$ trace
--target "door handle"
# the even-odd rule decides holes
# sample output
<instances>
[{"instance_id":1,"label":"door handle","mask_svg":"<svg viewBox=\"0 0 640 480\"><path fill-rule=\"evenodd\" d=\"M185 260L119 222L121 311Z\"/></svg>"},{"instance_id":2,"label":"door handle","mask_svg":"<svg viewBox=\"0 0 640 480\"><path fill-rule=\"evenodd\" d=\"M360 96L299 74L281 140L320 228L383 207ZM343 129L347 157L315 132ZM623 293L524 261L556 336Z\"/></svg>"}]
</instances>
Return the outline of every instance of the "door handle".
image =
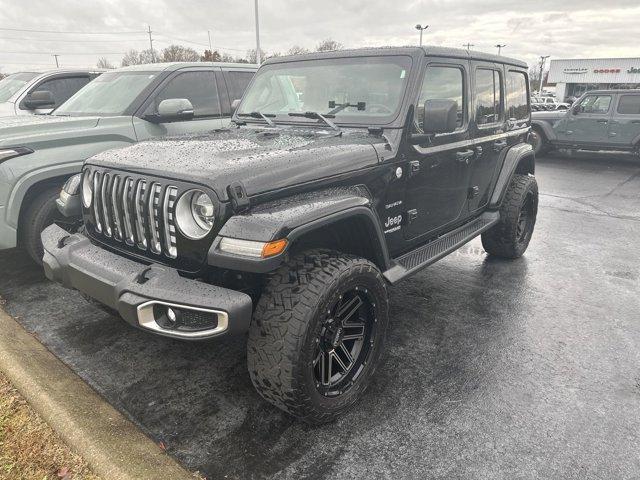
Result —
<instances>
[{"instance_id":1,"label":"door handle","mask_svg":"<svg viewBox=\"0 0 640 480\"><path fill-rule=\"evenodd\" d=\"M608 120L604 119L601 119L597 120L597 123L604 123L604 124L608 123Z\"/></svg>"},{"instance_id":2,"label":"door handle","mask_svg":"<svg viewBox=\"0 0 640 480\"><path fill-rule=\"evenodd\" d=\"M500 141L495 141L493 144L495 151L499 151L504 148L507 147L507 140L498 140Z\"/></svg>"},{"instance_id":3,"label":"door handle","mask_svg":"<svg viewBox=\"0 0 640 480\"><path fill-rule=\"evenodd\" d=\"M634 120L630 123L635 124L640 124L640 120Z\"/></svg>"},{"instance_id":4,"label":"door handle","mask_svg":"<svg viewBox=\"0 0 640 480\"><path fill-rule=\"evenodd\" d=\"M567 130L565 133L568 135L572 135L573 133L573 131L571 130Z\"/></svg>"},{"instance_id":5,"label":"door handle","mask_svg":"<svg viewBox=\"0 0 640 480\"><path fill-rule=\"evenodd\" d=\"M456 152L456 159L461 162L466 162L467 164L469 160L473 157L475 153L474 150L463 150L465 151L460 151Z\"/></svg>"}]
</instances>

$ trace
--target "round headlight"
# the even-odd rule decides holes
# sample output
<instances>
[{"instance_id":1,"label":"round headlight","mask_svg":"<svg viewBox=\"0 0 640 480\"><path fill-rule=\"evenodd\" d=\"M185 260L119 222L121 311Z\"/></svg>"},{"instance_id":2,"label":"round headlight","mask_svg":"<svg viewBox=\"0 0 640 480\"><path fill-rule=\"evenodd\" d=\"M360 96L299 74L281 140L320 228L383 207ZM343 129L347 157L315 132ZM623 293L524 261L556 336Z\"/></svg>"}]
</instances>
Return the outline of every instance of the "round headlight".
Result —
<instances>
[{"instance_id":1,"label":"round headlight","mask_svg":"<svg viewBox=\"0 0 640 480\"><path fill-rule=\"evenodd\" d=\"M182 234L191 239L200 239L206 236L212 230L215 220L215 208L212 200L206 193L199 190L191 190L184 193L178 200L176 207L176 223Z\"/></svg>"},{"instance_id":2,"label":"round headlight","mask_svg":"<svg viewBox=\"0 0 640 480\"><path fill-rule=\"evenodd\" d=\"M91 172L87 170L83 173L82 182L82 194L83 204L85 208L90 208L92 201L93 194L92 187L92 178Z\"/></svg>"}]
</instances>

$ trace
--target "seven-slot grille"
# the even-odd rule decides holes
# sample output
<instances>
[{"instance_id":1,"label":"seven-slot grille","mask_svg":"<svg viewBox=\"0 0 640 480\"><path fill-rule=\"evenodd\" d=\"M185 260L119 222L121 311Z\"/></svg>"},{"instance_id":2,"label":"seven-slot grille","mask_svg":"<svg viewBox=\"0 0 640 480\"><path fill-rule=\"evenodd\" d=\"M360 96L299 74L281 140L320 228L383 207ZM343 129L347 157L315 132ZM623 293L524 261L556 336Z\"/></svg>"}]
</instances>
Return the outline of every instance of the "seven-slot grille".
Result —
<instances>
[{"instance_id":1,"label":"seven-slot grille","mask_svg":"<svg viewBox=\"0 0 640 480\"><path fill-rule=\"evenodd\" d=\"M87 170L83 175L89 175L93 191L91 213L96 233L138 249L171 258L177 258L176 238L175 207L178 191L177 187L159 182L118 173Z\"/></svg>"}]
</instances>

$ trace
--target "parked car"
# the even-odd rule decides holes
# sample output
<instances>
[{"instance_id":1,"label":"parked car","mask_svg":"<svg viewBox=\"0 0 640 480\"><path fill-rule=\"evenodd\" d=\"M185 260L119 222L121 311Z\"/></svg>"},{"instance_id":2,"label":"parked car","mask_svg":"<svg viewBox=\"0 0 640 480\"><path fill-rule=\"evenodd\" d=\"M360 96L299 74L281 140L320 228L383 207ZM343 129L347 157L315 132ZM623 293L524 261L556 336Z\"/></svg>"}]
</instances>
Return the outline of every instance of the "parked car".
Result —
<instances>
[{"instance_id":1,"label":"parked car","mask_svg":"<svg viewBox=\"0 0 640 480\"><path fill-rule=\"evenodd\" d=\"M83 87L100 74L102 70L68 70L58 69L45 72L22 72L9 75L0 81L0 117L7 116L41 114L47 114L62 104Z\"/></svg>"},{"instance_id":2,"label":"parked car","mask_svg":"<svg viewBox=\"0 0 640 480\"><path fill-rule=\"evenodd\" d=\"M540 97L532 97L532 104L537 106L536 110L565 110L569 108L570 104L563 102L559 102L555 97L545 96Z\"/></svg>"},{"instance_id":3,"label":"parked car","mask_svg":"<svg viewBox=\"0 0 640 480\"><path fill-rule=\"evenodd\" d=\"M35 261L41 262L42 252L40 232L58 218L55 201L65 180L79 171L85 159L99 152L159 136L203 132L222 128L229 125L232 101L240 98L257 67L245 64L204 63L200 62L141 65L106 72L79 91L50 115L6 118L0 120L0 249L12 248L18 245L24 246Z\"/></svg>"},{"instance_id":4,"label":"parked car","mask_svg":"<svg viewBox=\"0 0 640 480\"><path fill-rule=\"evenodd\" d=\"M568 111L544 112L533 112L532 117L532 131L529 139L537 155L556 148L592 150L637 151L640 144L640 90L598 90L588 92L578 99Z\"/></svg>"},{"instance_id":5,"label":"parked car","mask_svg":"<svg viewBox=\"0 0 640 480\"><path fill-rule=\"evenodd\" d=\"M269 59L258 71L233 117L238 127L188 139L161 139L99 154L86 161L83 171L65 186L60 209L70 215L83 213L83 232L70 235L55 224L43 231L45 273L49 278L73 288L118 313L134 326L168 337L196 340L248 332L248 366L253 385L268 402L308 422L319 423L332 420L357 400L374 377L383 349L389 314L387 287L430 265L480 234L489 254L510 259L523 255L534 230L538 200L533 150L526 142L530 122L527 65L502 56L436 47L407 47L329 52Z\"/></svg>"}]
</instances>

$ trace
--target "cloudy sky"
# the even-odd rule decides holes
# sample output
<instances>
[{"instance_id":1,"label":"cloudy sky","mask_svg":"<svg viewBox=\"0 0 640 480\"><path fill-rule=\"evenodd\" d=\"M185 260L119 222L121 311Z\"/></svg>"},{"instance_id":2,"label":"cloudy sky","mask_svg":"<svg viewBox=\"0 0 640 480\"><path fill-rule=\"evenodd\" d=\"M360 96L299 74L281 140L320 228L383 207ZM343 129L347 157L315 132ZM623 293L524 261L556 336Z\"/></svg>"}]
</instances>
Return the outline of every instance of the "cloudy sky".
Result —
<instances>
[{"instance_id":1,"label":"cloudy sky","mask_svg":"<svg viewBox=\"0 0 640 480\"><path fill-rule=\"evenodd\" d=\"M418 23L430 25L423 40L429 44L458 47L468 42L474 44L474 49L495 52L496 43L507 44L502 53L534 63L542 53L553 58L640 57L640 3L636 0L373 0L260 0L261 47L268 52L286 52L294 43L311 49L322 39L330 37L349 47L417 44L419 35L413 26ZM211 31L213 48L230 54L244 56L247 50L255 47L253 0L0 0L0 72L11 72L33 68L44 69L55 64L52 54L59 54L60 66L94 66L99 57L105 57L117 66L126 50L148 48L149 40L144 31L151 25L155 47L161 49L173 43L179 43L201 51L208 46L207 30Z\"/></svg>"}]
</instances>

